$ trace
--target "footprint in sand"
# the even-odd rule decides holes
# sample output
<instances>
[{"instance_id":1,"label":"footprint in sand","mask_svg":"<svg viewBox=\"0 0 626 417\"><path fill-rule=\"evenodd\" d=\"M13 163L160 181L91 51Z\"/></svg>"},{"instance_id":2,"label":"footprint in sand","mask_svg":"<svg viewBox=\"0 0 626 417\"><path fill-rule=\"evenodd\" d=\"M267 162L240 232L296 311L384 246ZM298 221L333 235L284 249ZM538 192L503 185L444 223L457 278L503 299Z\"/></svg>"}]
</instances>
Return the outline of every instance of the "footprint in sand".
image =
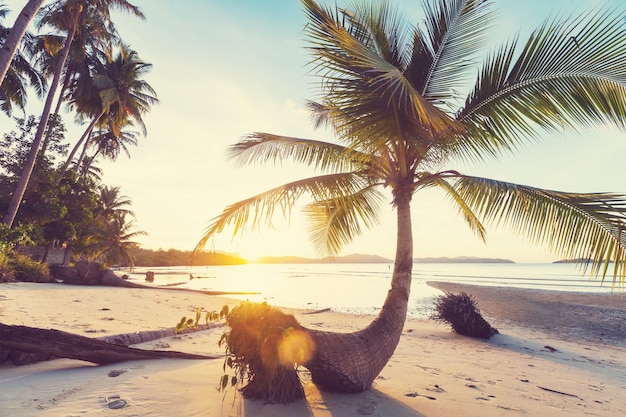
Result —
<instances>
[{"instance_id":1,"label":"footprint in sand","mask_svg":"<svg viewBox=\"0 0 626 417\"><path fill-rule=\"evenodd\" d=\"M115 396L105 397L105 400L109 409L120 409L125 407L128 405L126 400L122 399L119 395L113 395Z\"/></svg>"},{"instance_id":2,"label":"footprint in sand","mask_svg":"<svg viewBox=\"0 0 626 417\"><path fill-rule=\"evenodd\" d=\"M494 397L495 399L495 396L491 396L491 395L487 397L476 397L476 400L481 401L491 401Z\"/></svg>"},{"instance_id":3,"label":"footprint in sand","mask_svg":"<svg viewBox=\"0 0 626 417\"><path fill-rule=\"evenodd\" d=\"M439 393L443 393L446 391L438 385L437 384L435 385L424 388L428 391Z\"/></svg>"}]
</instances>

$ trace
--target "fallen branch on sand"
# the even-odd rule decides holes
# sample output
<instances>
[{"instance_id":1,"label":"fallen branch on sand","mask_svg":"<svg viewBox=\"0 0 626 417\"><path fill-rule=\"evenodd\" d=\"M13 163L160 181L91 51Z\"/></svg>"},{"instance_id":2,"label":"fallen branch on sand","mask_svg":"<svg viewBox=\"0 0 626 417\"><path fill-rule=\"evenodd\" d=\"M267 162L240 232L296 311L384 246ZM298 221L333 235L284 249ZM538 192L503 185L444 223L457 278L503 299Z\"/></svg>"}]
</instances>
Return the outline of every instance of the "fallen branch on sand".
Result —
<instances>
[{"instance_id":1,"label":"fallen branch on sand","mask_svg":"<svg viewBox=\"0 0 626 417\"><path fill-rule=\"evenodd\" d=\"M98 340L124 346L128 346L160 339L177 335L175 326L170 328L157 330L150 330L105 336L95 338ZM209 323L201 330L206 330L223 326L223 322L215 322Z\"/></svg>"},{"instance_id":2,"label":"fallen branch on sand","mask_svg":"<svg viewBox=\"0 0 626 417\"><path fill-rule=\"evenodd\" d=\"M536 386L539 388L546 391L562 395L569 396L577 398L581 398L577 395L568 393L540 386Z\"/></svg>"},{"instance_id":3,"label":"fallen branch on sand","mask_svg":"<svg viewBox=\"0 0 626 417\"><path fill-rule=\"evenodd\" d=\"M309 315L318 314L331 311L331 308L325 308L321 309L308 312L305 312L301 314Z\"/></svg>"},{"instance_id":4,"label":"fallen branch on sand","mask_svg":"<svg viewBox=\"0 0 626 417\"><path fill-rule=\"evenodd\" d=\"M77 359L102 365L135 360L172 358L187 359L216 359L223 356L209 356L173 351L143 350L119 345L57 330L0 324L0 347L12 350L12 359L14 363L19 364L29 363L27 359L21 358L14 352L25 352L31 354L32 362L54 358L62 358Z\"/></svg>"}]
</instances>

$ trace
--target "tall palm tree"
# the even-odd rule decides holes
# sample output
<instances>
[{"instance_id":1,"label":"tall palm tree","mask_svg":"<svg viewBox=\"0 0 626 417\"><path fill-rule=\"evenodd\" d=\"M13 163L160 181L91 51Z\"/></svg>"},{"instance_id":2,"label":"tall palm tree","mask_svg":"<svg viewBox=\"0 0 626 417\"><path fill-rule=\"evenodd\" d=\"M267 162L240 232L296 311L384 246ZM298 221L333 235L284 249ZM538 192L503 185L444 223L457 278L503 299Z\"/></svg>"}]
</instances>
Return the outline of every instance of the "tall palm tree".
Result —
<instances>
[{"instance_id":1,"label":"tall palm tree","mask_svg":"<svg viewBox=\"0 0 626 417\"><path fill-rule=\"evenodd\" d=\"M114 8L131 13L143 19L141 11L126 0L57 0L43 10L43 21L52 20L51 16L59 16L66 26L61 27L67 34L63 48L60 52L41 115L40 123L27 160L13 195L8 209L3 219L3 223L11 226L14 220L30 178L41 144L57 89L76 33L88 25L81 25L87 16L99 15L102 23L111 26L110 9Z\"/></svg>"},{"instance_id":2,"label":"tall palm tree","mask_svg":"<svg viewBox=\"0 0 626 417\"><path fill-rule=\"evenodd\" d=\"M357 3L350 9L325 8L313 0L301 0L309 22L306 27L314 68L321 81L321 102L309 104L318 124L328 123L336 133L338 144L262 133L253 133L230 148L230 155L243 165L291 159L319 169L317 176L292 182L230 205L209 224L196 249L201 249L213 236L230 226L237 235L247 227L270 224L276 210L288 216L296 199L308 194L313 200L306 208L315 245L333 254L375 222L384 199L381 189L388 189L397 217L397 245L391 287L380 313L367 328L347 335L308 330L316 344L315 355L307 364L314 382L332 391L357 392L367 389L392 355L403 331L411 283L413 248L410 204L415 194L426 188L436 188L448 195L472 230L484 240L485 224L505 225L568 258L592 258L592 273L607 275L624 285L626 253L626 197L608 193L584 194L560 192L465 175L449 167L458 160L482 160L508 152L529 139L537 139L542 132L582 127L611 125L626 129L626 44L621 13L597 10L568 18L551 20L539 27L519 49L515 39L490 52L475 75L475 54L485 42L494 15L489 2L478 0L435 0L424 3L425 20L421 26L410 26L388 2ZM458 100L468 78L477 78L464 101Z\"/></svg>"},{"instance_id":3,"label":"tall palm tree","mask_svg":"<svg viewBox=\"0 0 626 417\"><path fill-rule=\"evenodd\" d=\"M119 35L111 22L104 21L99 11L94 8L87 8L79 24L80 28L75 34L65 63L63 77L53 114L59 114L62 104L71 100L72 94L80 94L84 87L79 80L89 80L89 77L81 77L81 74L90 73L93 60L98 56L101 48L109 48L111 44L120 42ZM58 52L63 48L65 38L57 33L40 35L36 51L39 63L49 74L53 74L58 61L62 58ZM41 30L44 26L51 26L58 32L62 33L72 26L66 15L60 11L43 13L38 22L38 26ZM40 153L46 153L48 137L43 140Z\"/></svg>"},{"instance_id":4,"label":"tall palm tree","mask_svg":"<svg viewBox=\"0 0 626 417\"><path fill-rule=\"evenodd\" d=\"M16 52L24 35L26 34L28 26L38 11L41 7L45 0L29 0L24 6L17 18L12 29L4 41L0 49L0 84L4 80Z\"/></svg>"},{"instance_id":5,"label":"tall palm tree","mask_svg":"<svg viewBox=\"0 0 626 417\"><path fill-rule=\"evenodd\" d=\"M42 97L46 84L44 77L37 71L22 52L21 49L29 50L34 42L33 37L28 32L23 35L21 42L24 47L16 50L5 75L0 82L0 109L10 117L15 106L21 110L24 109L27 99L27 88L32 87L38 97ZM0 24L0 43L4 44L9 37L11 30L5 27ZM9 10L0 5L0 20L4 18Z\"/></svg>"},{"instance_id":6,"label":"tall palm tree","mask_svg":"<svg viewBox=\"0 0 626 417\"><path fill-rule=\"evenodd\" d=\"M84 90L83 95L74 97L73 104L81 116L92 119L85 131L70 153L60 173L65 172L79 148L97 126L109 129L115 138L120 138L122 130L125 126L138 125L145 136L146 128L142 117L150 110L151 106L158 103L155 92L152 88L142 77L151 69L152 65L141 60L137 53L126 46L121 44L114 57L112 52L105 53L103 60L97 62L91 76L92 84L90 92Z\"/></svg>"}]
</instances>

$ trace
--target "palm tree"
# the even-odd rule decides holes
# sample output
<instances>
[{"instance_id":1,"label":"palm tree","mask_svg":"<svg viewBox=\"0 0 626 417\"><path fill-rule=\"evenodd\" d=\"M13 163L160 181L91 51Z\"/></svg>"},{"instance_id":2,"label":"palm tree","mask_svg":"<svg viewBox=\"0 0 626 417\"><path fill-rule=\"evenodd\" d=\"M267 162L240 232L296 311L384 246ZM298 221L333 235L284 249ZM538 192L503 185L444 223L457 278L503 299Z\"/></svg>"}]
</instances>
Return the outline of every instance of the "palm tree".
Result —
<instances>
[{"instance_id":1,"label":"palm tree","mask_svg":"<svg viewBox=\"0 0 626 417\"><path fill-rule=\"evenodd\" d=\"M11 117L13 107L16 106L23 111L27 100L27 88L31 86L40 99L46 86L45 80L41 74L35 69L21 51L22 48L18 48L14 53L12 61L0 83L0 109ZM25 33L22 38L22 42L24 49L29 50L34 42L33 38L29 33ZM0 24L0 42L5 43L9 37L10 30ZM0 6L0 19L4 19L8 10Z\"/></svg>"},{"instance_id":2,"label":"palm tree","mask_svg":"<svg viewBox=\"0 0 626 417\"><path fill-rule=\"evenodd\" d=\"M138 125L145 136L146 130L142 115L150 111L151 106L158 103L156 93L148 83L142 79L143 75L149 71L152 65L141 60L136 52L122 44L114 57L112 53L104 53L104 60L96 62L90 92L87 87L81 96L74 96L73 103L79 113L85 118L89 117L91 121L83 134L70 153L60 173L65 172L79 148L97 126L101 126L108 129L118 142L122 141L122 129L126 126Z\"/></svg>"},{"instance_id":3,"label":"palm tree","mask_svg":"<svg viewBox=\"0 0 626 417\"><path fill-rule=\"evenodd\" d=\"M128 266L134 266L131 250L138 244L130 240L147 233L140 231L133 232L134 221L128 221L128 217L134 217L134 212L128 208L132 202L128 197L120 194L120 187L112 187L104 186L100 191L98 202L98 207L95 212L95 216L82 239L84 242L80 252L90 258L95 259L107 265L122 264Z\"/></svg>"},{"instance_id":4,"label":"palm tree","mask_svg":"<svg viewBox=\"0 0 626 417\"><path fill-rule=\"evenodd\" d=\"M529 139L537 139L542 132L581 127L613 125L623 130L626 126L626 39L623 35L623 17L617 12L598 10L575 17L551 20L540 26L520 49L514 39L488 54L476 76L475 54L485 42L494 16L489 3L479 0L435 0L424 3L425 20L421 26L410 26L388 2L357 3L352 9L325 8L312 0L301 0L309 21L306 27L315 72L321 79L321 103L310 103L317 124L327 124L335 130L338 144L255 132L230 148L230 155L243 165L292 159L322 171L316 176L292 182L230 205L210 223L195 249L199 250L211 239L230 225L236 233L270 223L276 210L288 217L295 201L306 194L314 200L306 206L312 241L329 254L338 253L345 244L376 223L384 198L381 188L389 190L397 218L397 243L391 287L379 315L364 329L347 335L308 330L316 344L315 355L307 364L314 382L331 391L356 392L367 390L392 355L403 330L412 275L413 242L410 204L415 194L426 188L437 188L449 196L472 230L484 240L485 224L504 225L569 258L592 258L591 273L608 275L624 285L626 253L626 197L607 193L587 194L560 192L465 175L447 166L459 160L481 161L510 151ZM469 76L478 78L463 102L459 96ZM613 271L606 269L613 260Z\"/></svg>"},{"instance_id":5,"label":"palm tree","mask_svg":"<svg viewBox=\"0 0 626 417\"><path fill-rule=\"evenodd\" d=\"M64 22L63 26L56 26L67 33L63 48L59 53L49 90L43 108L39 126L32 145L30 153L12 197L8 210L2 221L11 227L29 181L42 141L54 99L74 38L81 29L90 25L82 25L87 16L91 22L94 15L100 16L103 25L111 25L110 9L115 8L131 13L143 19L143 15L139 9L125 0L58 0L42 10L43 16L42 21ZM60 17L56 21L55 17Z\"/></svg>"},{"instance_id":6,"label":"palm tree","mask_svg":"<svg viewBox=\"0 0 626 417\"><path fill-rule=\"evenodd\" d=\"M111 220L120 215L125 216L134 216L133 212L125 207L131 206L132 202L128 197L120 194L120 187L112 187L104 186L100 191L99 204L99 208L96 213L97 216L106 221Z\"/></svg>"},{"instance_id":7,"label":"palm tree","mask_svg":"<svg viewBox=\"0 0 626 417\"><path fill-rule=\"evenodd\" d=\"M103 170L97 166L95 159L96 155L90 157L86 157L79 171L79 175L83 181L92 181L101 182Z\"/></svg>"},{"instance_id":8,"label":"palm tree","mask_svg":"<svg viewBox=\"0 0 626 417\"><path fill-rule=\"evenodd\" d=\"M28 26L45 0L29 0L24 6L17 18L12 29L0 48L0 84L4 80L16 52L24 35L26 34Z\"/></svg>"},{"instance_id":9,"label":"palm tree","mask_svg":"<svg viewBox=\"0 0 626 417\"><path fill-rule=\"evenodd\" d=\"M131 240L135 238L147 234L142 231L133 231L134 225L134 221L128 221L126 215L120 212L113 215L110 219L96 223L90 227L89 232L88 243L83 252L89 254L90 258L95 259L107 266L118 265L133 267L134 261L131 250L139 244Z\"/></svg>"},{"instance_id":10,"label":"palm tree","mask_svg":"<svg viewBox=\"0 0 626 417\"><path fill-rule=\"evenodd\" d=\"M136 146L138 142L137 139L137 132L124 129L120 130L117 135L114 130L110 125L108 130L103 130L95 132L85 144L81 155L76 163L76 171L80 170L85 172L88 171L91 165L99 155L113 161L117 159L122 151L125 155L130 158L130 151L127 146L131 145ZM95 152L90 156L85 155L89 144L95 148ZM129 122L129 125L133 124Z\"/></svg>"}]
</instances>

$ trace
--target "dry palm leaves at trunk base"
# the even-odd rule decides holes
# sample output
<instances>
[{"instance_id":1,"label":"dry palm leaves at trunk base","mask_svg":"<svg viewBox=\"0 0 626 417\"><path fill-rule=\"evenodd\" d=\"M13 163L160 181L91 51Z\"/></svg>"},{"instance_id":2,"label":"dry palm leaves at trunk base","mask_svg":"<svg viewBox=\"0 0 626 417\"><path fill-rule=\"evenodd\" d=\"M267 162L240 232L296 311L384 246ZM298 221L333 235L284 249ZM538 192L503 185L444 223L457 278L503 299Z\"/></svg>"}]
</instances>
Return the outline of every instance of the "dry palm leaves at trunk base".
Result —
<instances>
[{"instance_id":1,"label":"dry palm leaves at trunk base","mask_svg":"<svg viewBox=\"0 0 626 417\"><path fill-rule=\"evenodd\" d=\"M474 298L470 295L464 292L457 294L446 292L435 300L435 310L431 316L431 319L449 324L456 333L467 336L478 338L488 339L495 334L499 333L497 329L493 328L482 316Z\"/></svg>"},{"instance_id":2,"label":"dry palm leaves at trunk base","mask_svg":"<svg viewBox=\"0 0 626 417\"><path fill-rule=\"evenodd\" d=\"M265 303L244 302L232 310L226 319L231 330L223 335L220 343L226 343L226 350L230 356L226 359L224 370L228 366L234 370L235 376L223 375L220 387L226 388L229 382L234 386L247 380L247 384L240 390L245 398L260 399L272 403L289 403L304 398L304 391L296 370L297 365L306 363L314 351L312 339L292 315L288 315Z\"/></svg>"}]
</instances>

